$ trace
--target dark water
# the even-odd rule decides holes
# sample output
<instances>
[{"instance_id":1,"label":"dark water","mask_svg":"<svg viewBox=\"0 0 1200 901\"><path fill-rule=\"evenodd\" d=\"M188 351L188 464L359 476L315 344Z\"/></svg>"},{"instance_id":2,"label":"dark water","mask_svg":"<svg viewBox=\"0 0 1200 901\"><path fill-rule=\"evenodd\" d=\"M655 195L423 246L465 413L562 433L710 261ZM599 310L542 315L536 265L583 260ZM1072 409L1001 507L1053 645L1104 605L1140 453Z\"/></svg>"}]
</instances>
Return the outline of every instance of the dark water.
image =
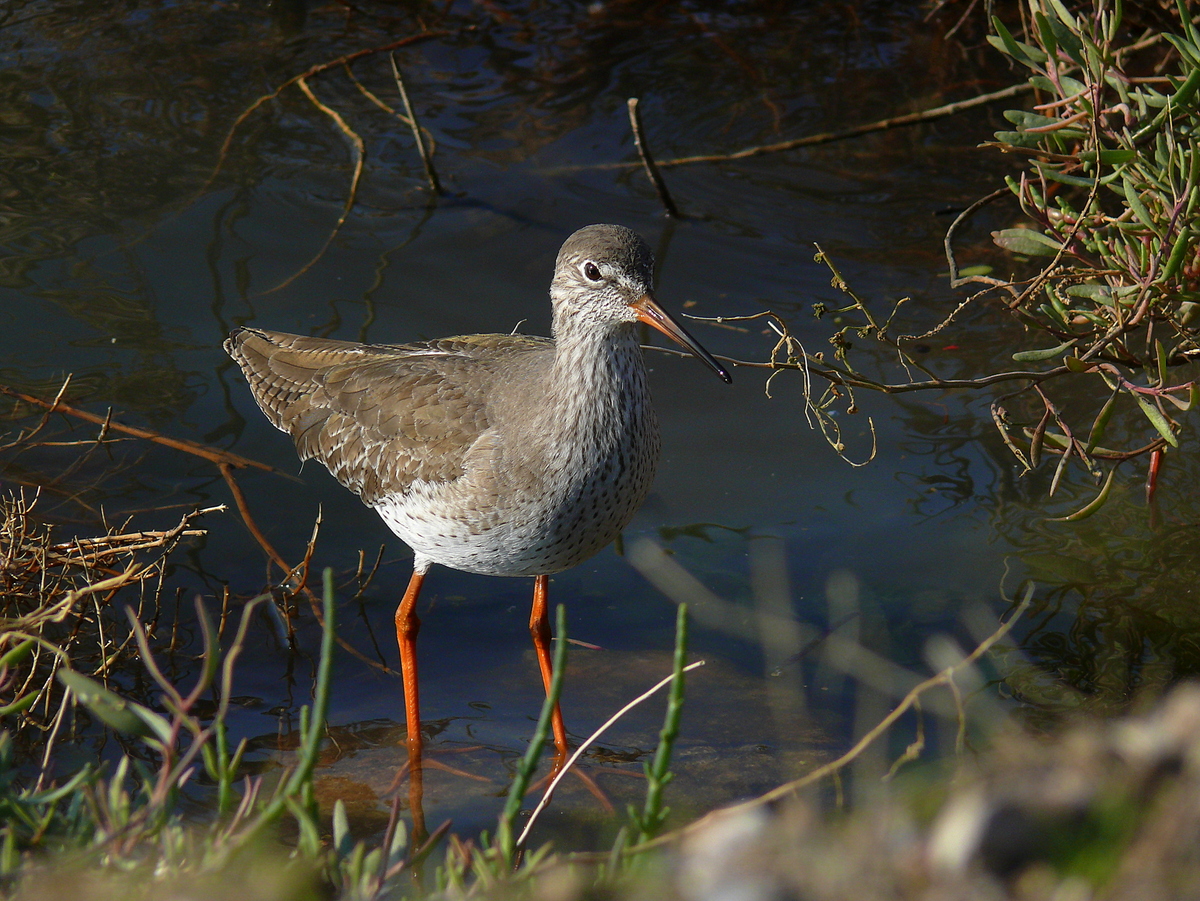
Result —
<instances>
[{"instance_id":1,"label":"dark water","mask_svg":"<svg viewBox=\"0 0 1200 901\"><path fill-rule=\"evenodd\" d=\"M907 294L904 331L925 331L953 304L940 242L953 213L996 186L1008 163L975 148L1002 123L998 108L786 154L665 170L685 221L665 218L635 160L624 100L640 95L649 139L659 158L725 152L941 104L1009 83L977 33L944 43L914 3L456 4L416 11L389 4L253 7L216 3L29 3L9 5L0 35L4 46L0 375L5 382L50 397L69 373L71 403L164 433L229 449L302 477L302 483L248 470L238 480L264 532L288 560L300 560L319 511L323 521L312 564L347 579L384 544L383 565L360 600L342 591L343 637L367 656L394 665L391 614L408 578L410 556L371 513L313 464L300 470L289 441L265 423L220 342L235 324L385 343L480 331L548 333L547 285L558 244L579 225L616 221L642 232L659 251L659 300L699 317L777 311L810 351L826 350L834 322L812 318L811 304L844 302L812 255L818 241L859 293L883 310ZM1154 512L1145 507L1135 466L1122 473L1108 511L1077 526L1045 521L1083 505L1096 487L1073 475L1048 504L1049 471L1023 478L994 432L984 393L859 397L859 414L839 414L850 458L867 457L873 418L879 454L869 466L851 469L806 422L799 378L742 369L729 389L693 360L649 354L664 437L664 455L653 494L615 549L553 579L552 600L568 603L570 635L598 648L573 651L563 710L576 739L668 671L675 606L641 562L663 550L720 602L694 594L693 655L710 661L691 681L671 804L687 813L766 789L846 746L924 673L931 640L946 636L966 648L995 627L1023 576L1036 578L1035 609L976 697L982 719L1017 698L1028 713L1121 708L1140 687L1195 672L1196 460L1178 454ZM452 816L461 830L492 823L542 696L526 630L530 584L434 570L422 601L422 701L432 759L467 775L434 768L426 778L430 822ZM45 448L4 460L4 488L43 485L41 513L83 535L137 511L141 528L172 526L183 508L231 501L213 464L145 443L125 443L68 474L65 450ZM404 753L400 682L343 653L338 662L323 792L346 800L364 823L384 815ZM408 127L369 102L338 65L308 79L313 92L363 138L367 155L353 210L318 260L346 200L354 166L350 141L293 85L232 126L253 102L309 67L420 32L422 23L444 33L396 53L448 195L430 197ZM239 676L236 730L255 738L255 761L276 761L309 694L318 632L304 613L297 656L262 621ZM173 556L166 595L248 598L277 578L233 511L206 517L207 537ZM929 342L928 365L945 376L1005 368L1014 326L983 308ZM585 769L617 807L640 796L640 758L653 748L662 707L651 704L618 725ZM576 845L611 827L602 803L576 780L557 799L549 827ZM691 330L715 354L763 361L775 340L761 324L696 325ZM1016 216L1000 209L980 216L963 236L967 261L1009 264L988 249L987 233ZM353 74L385 103L399 105L385 53L354 61ZM875 654L868 666L827 651L829 633ZM898 379L899 369L867 348L867 365ZM932 751L954 739L934 718ZM881 756L863 764L867 776L888 765Z\"/></svg>"}]
</instances>

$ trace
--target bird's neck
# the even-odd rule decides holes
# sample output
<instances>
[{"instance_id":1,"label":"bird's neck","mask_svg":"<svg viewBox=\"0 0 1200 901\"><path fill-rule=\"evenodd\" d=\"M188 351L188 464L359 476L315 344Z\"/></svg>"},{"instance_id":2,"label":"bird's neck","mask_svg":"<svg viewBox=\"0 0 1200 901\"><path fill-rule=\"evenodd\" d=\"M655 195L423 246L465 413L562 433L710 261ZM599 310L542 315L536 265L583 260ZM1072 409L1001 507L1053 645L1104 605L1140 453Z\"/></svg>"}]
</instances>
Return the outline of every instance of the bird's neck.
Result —
<instances>
[{"instance_id":1,"label":"bird's neck","mask_svg":"<svg viewBox=\"0 0 1200 901\"><path fill-rule=\"evenodd\" d=\"M568 322L555 321L555 358L547 394L548 413L554 422L553 430L569 440L579 441L585 431L591 440L603 443L613 440L628 428L634 418L652 415L645 367L634 323L605 324Z\"/></svg>"}]
</instances>

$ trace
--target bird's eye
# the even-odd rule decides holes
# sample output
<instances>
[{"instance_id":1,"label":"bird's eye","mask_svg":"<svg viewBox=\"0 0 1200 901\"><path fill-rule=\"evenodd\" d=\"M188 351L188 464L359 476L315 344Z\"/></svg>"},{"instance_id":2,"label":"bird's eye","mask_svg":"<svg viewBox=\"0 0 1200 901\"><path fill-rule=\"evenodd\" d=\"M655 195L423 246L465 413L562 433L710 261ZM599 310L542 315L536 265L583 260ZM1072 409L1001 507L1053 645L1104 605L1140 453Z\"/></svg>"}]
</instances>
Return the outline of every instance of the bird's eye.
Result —
<instances>
[{"instance_id":1,"label":"bird's eye","mask_svg":"<svg viewBox=\"0 0 1200 901\"><path fill-rule=\"evenodd\" d=\"M593 282L600 281L602 277L601 273L597 265L593 262L588 261L583 268L583 272L586 278Z\"/></svg>"}]
</instances>

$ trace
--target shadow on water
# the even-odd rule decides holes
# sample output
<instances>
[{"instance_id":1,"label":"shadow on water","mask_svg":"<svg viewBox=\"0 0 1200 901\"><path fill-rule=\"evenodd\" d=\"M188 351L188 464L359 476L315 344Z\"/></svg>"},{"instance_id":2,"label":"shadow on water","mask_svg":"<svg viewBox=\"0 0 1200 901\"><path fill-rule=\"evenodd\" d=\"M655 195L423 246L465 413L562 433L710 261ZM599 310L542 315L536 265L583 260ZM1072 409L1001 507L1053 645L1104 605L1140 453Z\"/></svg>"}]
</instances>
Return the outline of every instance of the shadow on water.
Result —
<instances>
[{"instance_id":1,"label":"shadow on water","mask_svg":"<svg viewBox=\"0 0 1200 901\"><path fill-rule=\"evenodd\" d=\"M412 558L357 501L314 465L299 469L289 442L262 419L220 342L234 324L387 343L479 331L547 333L546 285L560 240L584 223L615 220L641 231L659 250L660 301L700 317L780 311L809 346L825 346L830 328L808 314L813 301L839 301L810 247L818 240L864 297L910 296L914 331L930 327L950 298L940 254L946 215L991 189L1000 165L973 149L1000 122L998 109L786 155L667 171L687 220L666 226L656 200L633 159L624 100L637 95L658 157L725 151L935 105L1008 80L971 29L947 43L905 3L686 5L452 4L428 27L445 33L397 53L450 197L430 199L407 125L375 107L340 65L311 78L311 89L365 141L365 170L348 221L314 264L345 203L353 168L345 134L293 86L239 122L252 103L308 67L419 32L422 23L399 6L287 7L278 23L235 6L153 4L139 9L66 3L17 5L0 33L10 62L0 79L9 137L3 150L0 285L4 384L51 398L70 374L70 403L256 459L300 480L248 469L237 480L265 534L286 559L298 562L321 515L312 567L336 570L344 607L342 637L363 656L340 655L320 794L345 799L366 829L380 821L404 763L402 707L391 618ZM843 423L851 457L867 456L873 417L880 453L869 467L849 469L806 424L799 384L743 371L731 391L699 374L695 361L649 355L665 442L658 483L622 543L554 580L554 597L568 602L572 647L563 711L577 740L668 671L675 601L687 600L695 615L693 654L710 662L691 679L671 804L681 816L766 789L806 770L870 727L937 659L938 641L971 647L1006 610L1021 578L1036 582L1034 612L997 664L995 702L1050 718L1075 709L1119 710L1139 691L1195 673L1196 526L1194 458L1173 461L1173 487L1147 512L1133 474L1102 515L1078 525L1047 522L1046 477L1018 478L980 397L868 398ZM536 717L542 692L526 631L530 585L435 569L423 597L420 653L429 754L425 807L463 830L489 827ZM96 428L56 416L33 444L6 450L0 464L6 490L41 490L38 513L71 535L131 517L139 528L169 528L183 510L232 500L213 463L112 434L96 445ZM171 555L155 631L180 679L188 675L197 641L187 599L235 606L281 579L233 512L206 517L207 533ZM301 604L295 650L269 616L256 623L255 652L242 663L232 727L251 738L249 764L265 772L286 762L299 705L308 701L318 629ZM583 846L614 829L609 811L641 796L640 766L655 744L662 706L647 705L617 725L563 790L543 828ZM980 312L955 339L930 341L929 364L947 375L975 372L1001 350L999 317ZM732 357L763 358L774 340L757 325L695 325L705 346ZM352 75L375 96L398 102L385 56L357 60ZM1095 487L1067 482L1051 513L1077 508ZM885 773L895 747L862 760L857 778ZM954 722L930 726L931 748L953 748ZM151 686L122 671L112 680L135 697ZM990 212L965 237L985 245ZM41 416L18 404L12 429Z\"/></svg>"}]
</instances>

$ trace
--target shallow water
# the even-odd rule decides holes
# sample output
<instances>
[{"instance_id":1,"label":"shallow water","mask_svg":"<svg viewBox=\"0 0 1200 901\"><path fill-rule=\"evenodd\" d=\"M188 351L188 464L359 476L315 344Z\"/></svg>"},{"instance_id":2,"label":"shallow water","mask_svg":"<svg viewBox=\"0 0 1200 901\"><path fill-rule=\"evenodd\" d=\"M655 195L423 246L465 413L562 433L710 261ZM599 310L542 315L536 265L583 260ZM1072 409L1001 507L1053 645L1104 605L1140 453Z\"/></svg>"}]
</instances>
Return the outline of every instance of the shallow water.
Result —
<instances>
[{"instance_id":1,"label":"shallow water","mask_svg":"<svg viewBox=\"0 0 1200 901\"><path fill-rule=\"evenodd\" d=\"M264 461L301 481L245 470L238 480L265 534L288 560L300 560L319 512L322 524L312 564L348 578L384 544L383 563L361 599L342 589L342 636L368 657L393 666L392 610L408 579L410 553L316 464L300 469L289 441L265 422L220 343L234 325L389 343L477 331L548 333L547 285L558 244L579 225L615 221L641 231L658 251L660 302L698 317L777 311L809 350L827 349L833 323L812 318L811 303L843 304L812 249L819 242L859 294L884 311L906 294L905 331L924 332L959 298L948 289L941 240L952 213L993 188L1008 164L975 148L1000 125L1000 107L788 154L664 170L686 220L668 222L635 160L624 100L637 94L657 157L725 152L937 105L1009 82L979 37L944 44L911 4L864 3L679 5L451 4L436 36L396 53L448 195L431 198L407 127L369 102L338 66L308 79L313 92L363 138L367 156L353 209L323 254L352 182L348 138L293 85L249 114L221 149L240 112L307 67L420 31L411 14L391 6L322 7L276 21L237 5L158 4L136 7L34 2L14 5L1 36L9 63L0 79L6 119L0 308L4 382L50 397L68 373L75 405ZM1120 708L1137 688L1195 672L1189 601L1195 598L1195 459L1178 454L1156 511L1147 511L1131 466L1105 513L1076 527L1044 521L1083 505L1096 488L1076 477L1047 505L1048 472L1023 478L992 428L985 394L859 396L860 414L840 417L850 458L868 457L872 417L879 451L871 465L851 469L806 422L800 378L741 368L728 388L695 361L649 352L665 447L654 493L615 548L552 580L552 601L567 603L572 650L563 711L577 739L668 671L676 600L694 604L692 654L709 662L692 678L670 802L681 815L767 789L846 747L923 673L930 639L946 635L967 647L996 625L1022 576L1037 578L1036 609L978 694L980 709L1047 711ZM424 799L431 824L452 816L460 830L489 826L536 717L542 693L526 630L530 584L434 570L421 607L422 705L432 761ZM145 509L142 527L173 525L180 506L230 503L229 491L212 464L162 448L125 443L63 484L61 448L4 460L4 487L43 485L40 512L80 533ZM322 792L347 799L364 824L384 816L404 758L400 681L342 653L338 665ZM263 619L239 676L236 730L255 738L255 761L274 766L308 697L318 633L305 611L296 656ZM604 807L638 799L641 760L655 746L661 701L623 720L585 767L608 801L569 781L544 828L576 847L614 829ZM232 511L206 517L207 538L174 556L168 594L247 597L280 578ZM982 309L930 342L928 365L946 376L1003 367L1014 326ZM775 339L758 323L690 327L714 354L763 361ZM1004 264L986 235L1016 215L997 208L966 229L964 258ZM399 103L385 55L357 60L352 71L378 98ZM660 549L717 599L663 594ZM828 636L859 644L892 665L861 666L829 650ZM930 726L931 745L953 741L953 730ZM888 766L881 755L863 763L867 776Z\"/></svg>"}]
</instances>

